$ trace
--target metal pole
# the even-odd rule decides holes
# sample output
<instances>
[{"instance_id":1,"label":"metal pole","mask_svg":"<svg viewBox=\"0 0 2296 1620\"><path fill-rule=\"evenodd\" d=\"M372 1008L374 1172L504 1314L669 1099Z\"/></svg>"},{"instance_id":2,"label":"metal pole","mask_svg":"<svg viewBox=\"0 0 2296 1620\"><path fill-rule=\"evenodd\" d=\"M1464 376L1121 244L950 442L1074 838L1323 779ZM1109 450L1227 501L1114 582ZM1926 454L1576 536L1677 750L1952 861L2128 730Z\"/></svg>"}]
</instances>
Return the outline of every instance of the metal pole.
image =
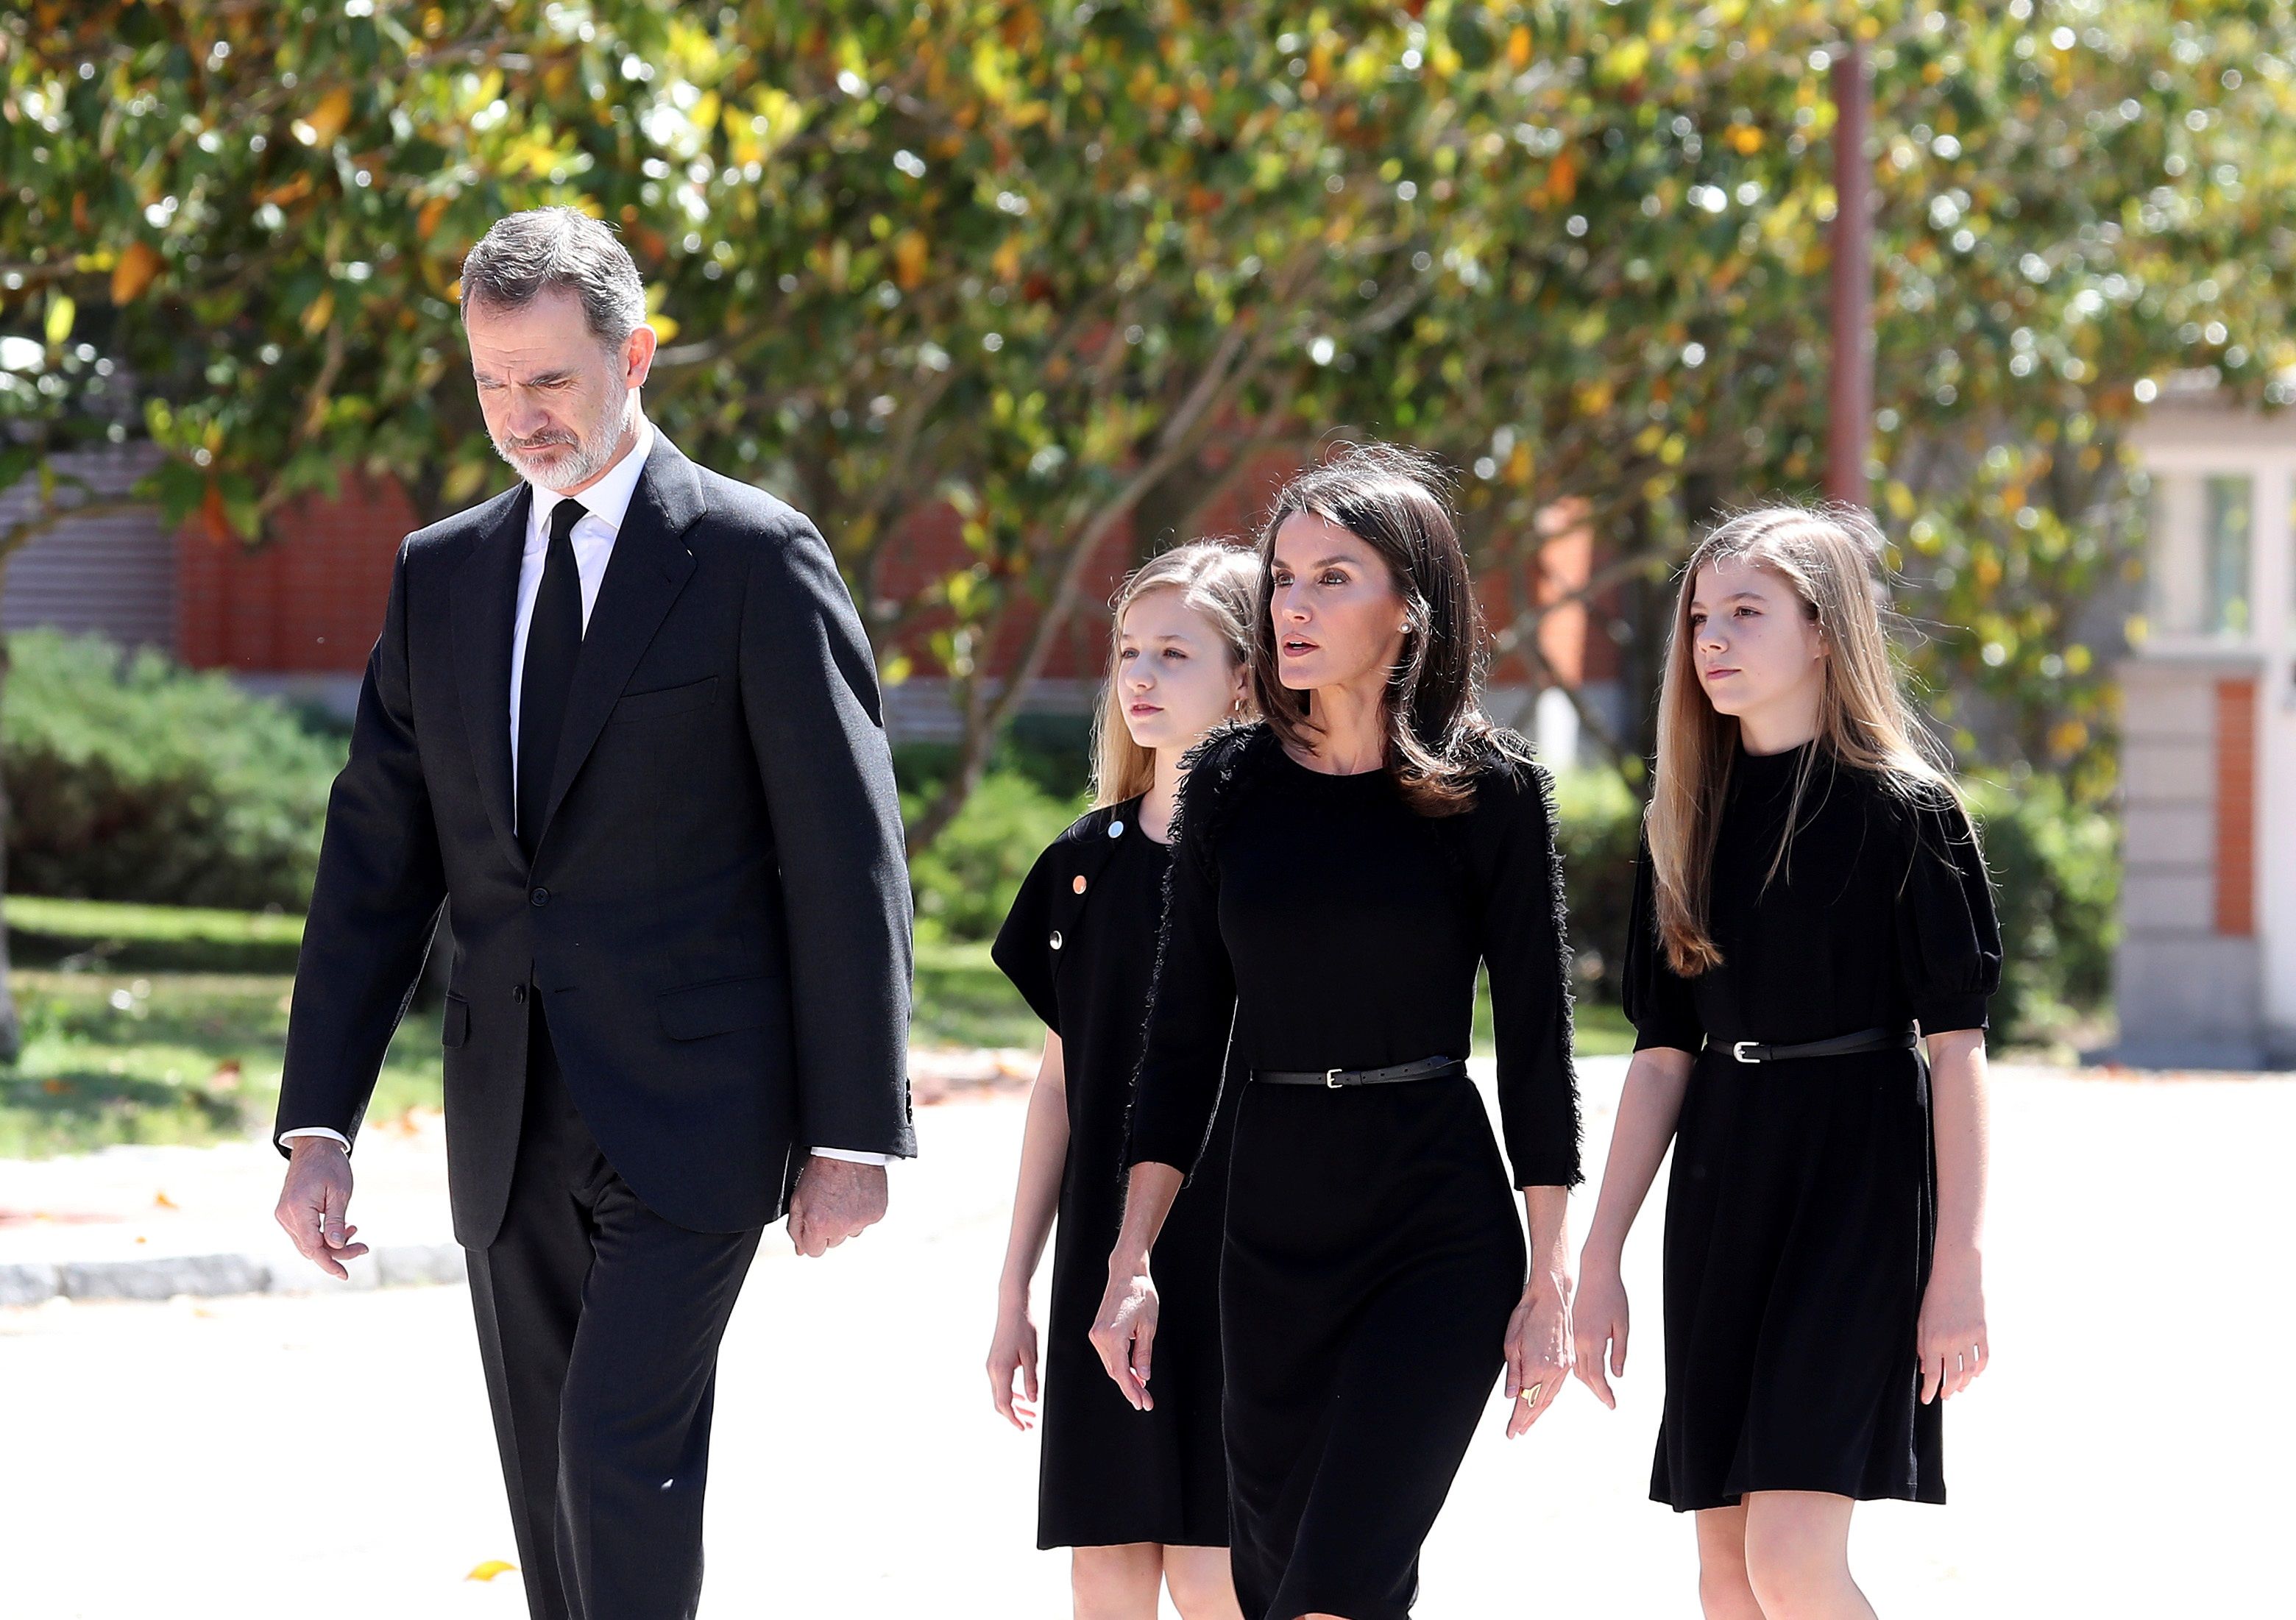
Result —
<instances>
[{"instance_id":1,"label":"metal pole","mask_svg":"<svg viewBox=\"0 0 2296 1620\"><path fill-rule=\"evenodd\" d=\"M1831 303L1833 353L1825 491L1829 498L1864 506L1870 502L1866 469L1873 421L1872 241L1871 166L1866 152L1870 127L1871 86L1865 46L1854 41L1837 47L1830 72L1836 112L1833 147L1837 208L1832 228Z\"/></svg>"}]
</instances>

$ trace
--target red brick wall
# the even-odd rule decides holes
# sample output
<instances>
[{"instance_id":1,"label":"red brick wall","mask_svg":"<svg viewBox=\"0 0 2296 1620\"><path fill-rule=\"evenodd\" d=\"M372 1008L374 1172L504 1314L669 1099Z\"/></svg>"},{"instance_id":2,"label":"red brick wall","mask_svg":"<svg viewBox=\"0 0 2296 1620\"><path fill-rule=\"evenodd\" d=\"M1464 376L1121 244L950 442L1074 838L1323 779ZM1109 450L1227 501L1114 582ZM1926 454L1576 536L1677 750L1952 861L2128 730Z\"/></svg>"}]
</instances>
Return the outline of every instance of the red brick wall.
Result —
<instances>
[{"instance_id":1,"label":"red brick wall","mask_svg":"<svg viewBox=\"0 0 2296 1620\"><path fill-rule=\"evenodd\" d=\"M275 513L271 544L251 552L234 539L217 541L197 519L184 527L177 544L177 656L189 666L265 673L356 673L363 669L382 620L397 547L419 522L403 491L391 482L347 477L339 498L303 496Z\"/></svg>"},{"instance_id":2,"label":"red brick wall","mask_svg":"<svg viewBox=\"0 0 2296 1620\"><path fill-rule=\"evenodd\" d=\"M2256 681L2233 678L2216 683L2216 711L2214 912L2217 934L2246 937L2255 933Z\"/></svg>"}]
</instances>

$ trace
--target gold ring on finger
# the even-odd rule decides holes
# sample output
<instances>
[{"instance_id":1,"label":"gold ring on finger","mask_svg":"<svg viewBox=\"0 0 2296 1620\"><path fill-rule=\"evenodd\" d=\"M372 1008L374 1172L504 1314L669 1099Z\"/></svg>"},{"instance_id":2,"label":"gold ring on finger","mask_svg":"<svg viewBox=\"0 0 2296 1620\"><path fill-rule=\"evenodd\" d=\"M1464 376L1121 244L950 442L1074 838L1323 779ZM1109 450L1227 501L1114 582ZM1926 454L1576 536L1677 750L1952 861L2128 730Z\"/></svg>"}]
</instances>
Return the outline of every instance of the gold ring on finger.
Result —
<instances>
[{"instance_id":1,"label":"gold ring on finger","mask_svg":"<svg viewBox=\"0 0 2296 1620\"><path fill-rule=\"evenodd\" d=\"M1543 1388L1543 1383L1530 1385L1521 1390L1516 1396L1518 1400L1535 1403Z\"/></svg>"}]
</instances>

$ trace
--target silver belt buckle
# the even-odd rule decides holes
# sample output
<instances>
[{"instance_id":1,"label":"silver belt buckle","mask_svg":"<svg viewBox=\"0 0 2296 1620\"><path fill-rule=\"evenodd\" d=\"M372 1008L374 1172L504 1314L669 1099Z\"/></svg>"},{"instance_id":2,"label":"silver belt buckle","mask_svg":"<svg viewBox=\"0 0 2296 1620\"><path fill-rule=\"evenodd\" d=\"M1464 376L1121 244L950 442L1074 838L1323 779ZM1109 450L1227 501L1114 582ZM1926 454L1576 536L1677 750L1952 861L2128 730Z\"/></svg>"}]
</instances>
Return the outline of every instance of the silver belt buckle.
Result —
<instances>
[{"instance_id":1,"label":"silver belt buckle","mask_svg":"<svg viewBox=\"0 0 2296 1620\"><path fill-rule=\"evenodd\" d=\"M1341 1085L1337 1077L1342 1071L1336 1068L1326 1070L1324 1084L1328 1089L1341 1089Z\"/></svg>"},{"instance_id":2,"label":"silver belt buckle","mask_svg":"<svg viewBox=\"0 0 2296 1620\"><path fill-rule=\"evenodd\" d=\"M1750 1040L1741 1040L1732 1043L1731 1052L1735 1060L1742 1063L1755 1064L1761 1062L1762 1059L1746 1057L1743 1048L1759 1043Z\"/></svg>"}]
</instances>

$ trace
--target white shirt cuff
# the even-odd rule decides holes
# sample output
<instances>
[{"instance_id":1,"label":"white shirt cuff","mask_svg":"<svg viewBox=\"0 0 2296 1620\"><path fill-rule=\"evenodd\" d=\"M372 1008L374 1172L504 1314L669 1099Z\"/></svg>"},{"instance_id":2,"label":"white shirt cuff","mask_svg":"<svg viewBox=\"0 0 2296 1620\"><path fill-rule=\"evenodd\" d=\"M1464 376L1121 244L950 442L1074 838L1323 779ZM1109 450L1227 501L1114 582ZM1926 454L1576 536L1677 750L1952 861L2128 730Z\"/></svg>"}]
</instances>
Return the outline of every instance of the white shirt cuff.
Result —
<instances>
[{"instance_id":1,"label":"white shirt cuff","mask_svg":"<svg viewBox=\"0 0 2296 1620\"><path fill-rule=\"evenodd\" d=\"M884 1153L862 1150L851 1150L816 1146L809 1150L816 1156L836 1160L883 1166L890 1162L891 1156Z\"/></svg>"},{"instance_id":2,"label":"white shirt cuff","mask_svg":"<svg viewBox=\"0 0 2296 1620\"><path fill-rule=\"evenodd\" d=\"M352 1145L344 1135L330 1128L323 1127L304 1127L281 1133L277 1140L281 1144L300 1137L322 1137L333 1141L343 1148L348 1154Z\"/></svg>"}]
</instances>

